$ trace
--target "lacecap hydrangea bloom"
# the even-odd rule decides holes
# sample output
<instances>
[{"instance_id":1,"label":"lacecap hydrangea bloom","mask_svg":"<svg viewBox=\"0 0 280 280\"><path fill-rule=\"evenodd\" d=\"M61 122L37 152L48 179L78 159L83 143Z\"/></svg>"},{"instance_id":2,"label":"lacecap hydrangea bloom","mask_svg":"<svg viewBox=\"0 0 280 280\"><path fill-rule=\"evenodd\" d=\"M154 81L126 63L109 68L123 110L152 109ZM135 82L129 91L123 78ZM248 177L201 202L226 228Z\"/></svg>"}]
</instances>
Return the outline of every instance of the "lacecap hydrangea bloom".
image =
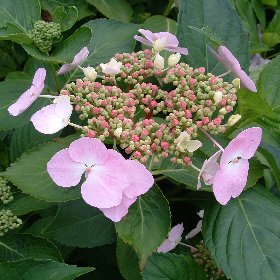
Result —
<instances>
[{"instance_id":1,"label":"lacecap hydrangea bloom","mask_svg":"<svg viewBox=\"0 0 280 280\"><path fill-rule=\"evenodd\" d=\"M47 169L50 176L57 185L63 187L70 187L75 186L81 181L83 173L85 176L85 180L81 186L81 194L86 203L90 205L98 208L109 218L113 221L117 222L128 213L128 209L136 200L138 196L147 192L152 187L154 180L151 174L143 164L133 160L127 160L120 154L114 150L108 149L102 142L97 139L83 137L70 144L69 148L64 149L55 154L47 164Z\"/></svg>"}]
</instances>

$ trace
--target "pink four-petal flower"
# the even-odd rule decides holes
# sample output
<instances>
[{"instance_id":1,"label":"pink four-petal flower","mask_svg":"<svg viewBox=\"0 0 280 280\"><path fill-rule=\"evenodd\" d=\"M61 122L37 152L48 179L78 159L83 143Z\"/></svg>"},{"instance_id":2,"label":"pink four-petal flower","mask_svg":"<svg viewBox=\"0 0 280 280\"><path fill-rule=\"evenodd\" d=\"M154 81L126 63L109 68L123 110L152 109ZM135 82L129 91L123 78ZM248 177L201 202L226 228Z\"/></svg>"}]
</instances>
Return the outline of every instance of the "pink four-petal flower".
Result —
<instances>
[{"instance_id":1,"label":"pink four-petal flower","mask_svg":"<svg viewBox=\"0 0 280 280\"><path fill-rule=\"evenodd\" d=\"M138 196L147 192L153 184L154 180L150 172L141 163L131 160L127 160L120 154L113 150L108 150L102 142L96 139L84 137L72 142L68 148L60 151L54 155L47 165L48 172L52 179L58 186L65 187L71 187L77 185L81 180L83 174L85 173L86 180L81 187L81 194L86 203L90 205L98 208L109 218L115 222L121 221L119 220L128 213L128 208L134 203Z\"/></svg>"},{"instance_id":2,"label":"pink four-petal flower","mask_svg":"<svg viewBox=\"0 0 280 280\"><path fill-rule=\"evenodd\" d=\"M239 62L228 49L224 46L220 46L217 51L217 52L211 49L210 50L213 54L224 66L227 70L232 72L234 76L240 79L241 86L253 92L257 92L256 86L255 85L252 79L242 70Z\"/></svg>"},{"instance_id":3,"label":"pink four-petal flower","mask_svg":"<svg viewBox=\"0 0 280 280\"><path fill-rule=\"evenodd\" d=\"M189 54L187 48L183 48L179 47L178 48L179 42L175 35L172 34L168 32L162 32L154 33L149 30L141 29L139 29L139 31L144 37L136 35L134 37L137 41L141 41L140 42L149 46L154 46L157 52L164 49L169 51L172 52L180 53L185 55Z\"/></svg>"},{"instance_id":4,"label":"pink four-petal flower","mask_svg":"<svg viewBox=\"0 0 280 280\"><path fill-rule=\"evenodd\" d=\"M46 70L43 68L39 68L35 73L32 83L31 87L22 94L16 102L9 106L8 111L12 116L17 116L22 113L29 107L33 104L34 101L38 98L42 91L44 87L44 83L46 75Z\"/></svg>"},{"instance_id":5,"label":"pink four-petal flower","mask_svg":"<svg viewBox=\"0 0 280 280\"><path fill-rule=\"evenodd\" d=\"M245 130L238 134L228 145L222 153L218 152L205 162L199 175L199 179L201 174L203 178L206 178L205 183L213 183L213 192L218 202L223 205L226 205L230 199L238 197L246 186L249 168L249 159L252 158L261 142L262 132L261 128L257 127L253 127ZM221 154L220 162L217 169L217 160ZM206 180L211 178L210 182Z\"/></svg>"}]
</instances>

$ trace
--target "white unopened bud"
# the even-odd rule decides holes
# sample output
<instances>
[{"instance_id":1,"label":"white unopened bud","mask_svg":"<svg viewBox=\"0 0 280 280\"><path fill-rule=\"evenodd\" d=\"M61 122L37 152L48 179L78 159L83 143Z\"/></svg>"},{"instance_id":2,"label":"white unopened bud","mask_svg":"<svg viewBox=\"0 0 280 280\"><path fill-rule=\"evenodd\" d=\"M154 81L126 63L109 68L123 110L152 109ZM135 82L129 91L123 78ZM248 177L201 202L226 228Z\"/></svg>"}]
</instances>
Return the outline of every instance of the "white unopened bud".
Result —
<instances>
[{"instance_id":1,"label":"white unopened bud","mask_svg":"<svg viewBox=\"0 0 280 280\"><path fill-rule=\"evenodd\" d=\"M158 52L155 57L154 64L154 68L160 70L164 69L164 59Z\"/></svg>"},{"instance_id":2,"label":"white unopened bud","mask_svg":"<svg viewBox=\"0 0 280 280\"><path fill-rule=\"evenodd\" d=\"M114 137L115 135L118 139L121 135L122 133L122 128L121 127L117 128L114 132Z\"/></svg>"},{"instance_id":3,"label":"white unopened bud","mask_svg":"<svg viewBox=\"0 0 280 280\"><path fill-rule=\"evenodd\" d=\"M86 78L87 78L92 82L94 82L97 76L97 73L95 69L93 68L95 67L85 67L87 68L82 68L84 74Z\"/></svg>"},{"instance_id":4,"label":"white unopened bud","mask_svg":"<svg viewBox=\"0 0 280 280\"><path fill-rule=\"evenodd\" d=\"M179 63L181 56L181 54L179 53L175 53L177 54L171 54L168 58L168 66L171 67L175 66L178 62Z\"/></svg>"},{"instance_id":5,"label":"white unopened bud","mask_svg":"<svg viewBox=\"0 0 280 280\"><path fill-rule=\"evenodd\" d=\"M241 115L237 114L235 115L230 116L229 120L228 118L227 126L232 126L238 122L241 118Z\"/></svg>"},{"instance_id":6,"label":"white unopened bud","mask_svg":"<svg viewBox=\"0 0 280 280\"><path fill-rule=\"evenodd\" d=\"M214 94L214 98L215 104L217 104L222 100L223 94L221 91L216 91Z\"/></svg>"},{"instance_id":7,"label":"white unopened bud","mask_svg":"<svg viewBox=\"0 0 280 280\"><path fill-rule=\"evenodd\" d=\"M240 79L239 78L235 78L232 82L233 86L237 89L240 89Z\"/></svg>"}]
</instances>

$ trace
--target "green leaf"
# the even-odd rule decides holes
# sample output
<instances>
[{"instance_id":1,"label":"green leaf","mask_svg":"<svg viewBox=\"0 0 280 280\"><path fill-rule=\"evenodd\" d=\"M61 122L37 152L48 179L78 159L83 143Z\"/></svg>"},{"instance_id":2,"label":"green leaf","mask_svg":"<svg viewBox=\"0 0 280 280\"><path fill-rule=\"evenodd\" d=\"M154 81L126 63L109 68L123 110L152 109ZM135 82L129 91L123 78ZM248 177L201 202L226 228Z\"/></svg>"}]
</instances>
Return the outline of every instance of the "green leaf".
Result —
<instances>
[{"instance_id":1,"label":"green leaf","mask_svg":"<svg viewBox=\"0 0 280 280\"><path fill-rule=\"evenodd\" d=\"M61 138L60 142L51 143L47 143L23 154L17 162L13 163L4 173L0 174L5 177L21 190L21 191L39 199L51 202L62 202L75 199L80 198L80 187L68 188L63 188L56 185L49 176L47 172L47 163L55 153L64 148L74 139L70 137L65 140Z\"/></svg>"},{"instance_id":2,"label":"green leaf","mask_svg":"<svg viewBox=\"0 0 280 280\"><path fill-rule=\"evenodd\" d=\"M244 89L239 89L237 93L238 101L238 106L237 110L238 112L242 117L238 124L243 124L243 126L247 125L252 122L252 121L264 116L269 118L273 118L274 117L274 113L272 107L264 100L260 94L250 92Z\"/></svg>"},{"instance_id":3,"label":"green leaf","mask_svg":"<svg viewBox=\"0 0 280 280\"><path fill-rule=\"evenodd\" d=\"M90 9L89 10L88 4L86 1L68 0L41 0L41 5L43 10L46 10L53 15L55 11L55 10L58 6L62 6L66 8L66 9L70 7L70 6L74 6L77 8L78 12L78 20L82 19L82 18L95 15L95 12Z\"/></svg>"},{"instance_id":4,"label":"green leaf","mask_svg":"<svg viewBox=\"0 0 280 280\"><path fill-rule=\"evenodd\" d=\"M40 279L49 280L71 280L82 275L94 270L93 268L89 267L78 267L74 265L69 265L62 263L52 261L48 260L44 261L38 261L31 259L27 260L5 263L0 263L0 278L10 280L36 280Z\"/></svg>"},{"instance_id":5,"label":"green leaf","mask_svg":"<svg viewBox=\"0 0 280 280\"><path fill-rule=\"evenodd\" d=\"M12 78L12 73L7 76L5 81L0 83L0 98L1 102L0 107L0 119L5 121L0 121L0 130L10 129L15 128L21 127L30 121L31 116L36 112L42 107L48 103L47 99L39 99L33 104L23 113L16 117L11 116L8 112L8 107L18 99L22 93L26 91L30 87L32 83L32 79L33 78L22 72L21 72L19 76Z\"/></svg>"},{"instance_id":6,"label":"green leaf","mask_svg":"<svg viewBox=\"0 0 280 280\"><path fill-rule=\"evenodd\" d=\"M258 18L261 25L263 29L265 29L266 21L265 9L264 8L262 5L261 0L252 0L252 4L257 17Z\"/></svg>"},{"instance_id":7,"label":"green leaf","mask_svg":"<svg viewBox=\"0 0 280 280\"><path fill-rule=\"evenodd\" d=\"M60 205L58 211L54 220L44 231L45 236L66 245L75 247L86 248L100 246L114 242L115 236L114 224L108 219L96 208L89 206L82 200L75 201L69 202Z\"/></svg>"},{"instance_id":8,"label":"green leaf","mask_svg":"<svg viewBox=\"0 0 280 280\"><path fill-rule=\"evenodd\" d=\"M256 188L252 188L246 191L239 197L230 201L226 206L216 204L205 212L203 223L203 231L204 241L211 254L218 266L223 270L227 277L233 280L247 279L250 280L261 280L265 279L274 280L278 280L280 275L280 263L278 246L275 245L280 243L280 200L274 196L264 188L260 187Z\"/></svg>"},{"instance_id":9,"label":"green leaf","mask_svg":"<svg viewBox=\"0 0 280 280\"><path fill-rule=\"evenodd\" d=\"M170 228L170 212L168 202L157 186L153 186L147 193L139 197L135 203L130 207L127 217L116 224L116 229L119 237L126 243L131 244L137 253L140 259L140 267L143 268L149 255L150 255L159 247L166 237Z\"/></svg>"},{"instance_id":10,"label":"green leaf","mask_svg":"<svg viewBox=\"0 0 280 280\"><path fill-rule=\"evenodd\" d=\"M127 1L125 0L87 0L87 2L94 6L97 10L108 18L118 20L124 22L129 22L133 13L133 11L131 7Z\"/></svg>"},{"instance_id":11,"label":"green leaf","mask_svg":"<svg viewBox=\"0 0 280 280\"><path fill-rule=\"evenodd\" d=\"M271 32L264 32L262 38L263 42L270 47L274 47L276 45L280 43L280 35L279 33Z\"/></svg>"},{"instance_id":12,"label":"green leaf","mask_svg":"<svg viewBox=\"0 0 280 280\"><path fill-rule=\"evenodd\" d=\"M278 56L266 65L264 69L261 73L259 77L258 83L258 87L260 90L261 95L267 102L276 112L280 112L280 86L279 88L280 80L280 56Z\"/></svg>"},{"instance_id":13,"label":"green leaf","mask_svg":"<svg viewBox=\"0 0 280 280\"><path fill-rule=\"evenodd\" d=\"M16 234L18 235L7 236L1 237L0 244L0 262L9 261L13 261L25 259L30 258L42 260L45 259L56 261L62 261L61 255L57 248L50 242L44 239L26 234Z\"/></svg>"},{"instance_id":14,"label":"green leaf","mask_svg":"<svg viewBox=\"0 0 280 280\"><path fill-rule=\"evenodd\" d=\"M142 274L143 276L143 280L156 280L160 279L165 280L207 280L206 274L202 269L190 256L172 254L168 253L166 254L154 254L149 257L144 271Z\"/></svg>"},{"instance_id":15,"label":"green leaf","mask_svg":"<svg viewBox=\"0 0 280 280\"><path fill-rule=\"evenodd\" d=\"M143 29L147 29L152 31L153 32L160 32L164 31L172 33L172 34L176 34L177 29L176 25L176 21L173 20L169 18L165 17L161 15L154 15L156 16L152 16L146 19L143 25Z\"/></svg>"},{"instance_id":16,"label":"green leaf","mask_svg":"<svg viewBox=\"0 0 280 280\"><path fill-rule=\"evenodd\" d=\"M51 207L56 204L48 202L46 202L30 196L28 195L20 194L16 194L13 201L8 204L5 208L6 208L12 211L16 216L24 215L36 210L43 209Z\"/></svg>"},{"instance_id":17,"label":"green leaf","mask_svg":"<svg viewBox=\"0 0 280 280\"><path fill-rule=\"evenodd\" d=\"M8 1L4 0L0 0L0 26L3 26L7 23L11 23L15 25L24 32L27 30L32 29L34 22L40 20L41 16L41 11L40 4L38 0L27 0L23 1L19 0Z\"/></svg>"},{"instance_id":18,"label":"green leaf","mask_svg":"<svg viewBox=\"0 0 280 280\"><path fill-rule=\"evenodd\" d=\"M268 6L276 7L277 5L277 0L261 0L261 3L265 5L270 5Z\"/></svg>"},{"instance_id":19,"label":"green leaf","mask_svg":"<svg viewBox=\"0 0 280 280\"><path fill-rule=\"evenodd\" d=\"M139 260L136 253L133 249L132 247L125 243L119 238L118 237L117 242L116 253L118 262L118 266L121 273L126 280L142 280L142 278L140 274L139 264Z\"/></svg>"},{"instance_id":20,"label":"green leaf","mask_svg":"<svg viewBox=\"0 0 280 280\"><path fill-rule=\"evenodd\" d=\"M64 31L69 29L74 25L78 18L78 11L75 6L66 7L64 6L58 6L55 10L53 16L52 21L60 24L61 30Z\"/></svg>"},{"instance_id":21,"label":"green leaf","mask_svg":"<svg viewBox=\"0 0 280 280\"><path fill-rule=\"evenodd\" d=\"M45 238L45 232L49 225L55 220L55 216L48 216L44 218L42 218L34 222L25 232L26 233L32 234L32 235Z\"/></svg>"},{"instance_id":22,"label":"green leaf","mask_svg":"<svg viewBox=\"0 0 280 280\"><path fill-rule=\"evenodd\" d=\"M12 136L10 144L10 157L12 162L13 162L19 157L27 150L31 149L31 148L43 143L46 142L50 141L60 135L60 132L53 134L49 135L43 134L39 132L34 128L32 123L29 123L24 126L20 128L15 129L15 130Z\"/></svg>"},{"instance_id":23,"label":"green leaf","mask_svg":"<svg viewBox=\"0 0 280 280\"><path fill-rule=\"evenodd\" d=\"M75 31L71 36L59 44L50 56L41 52L40 50L32 46L24 45L23 46L27 53L37 59L49 62L58 63L70 63L73 59L76 54L84 47L88 45L91 39L91 32L89 28L85 26L82 26Z\"/></svg>"},{"instance_id":24,"label":"green leaf","mask_svg":"<svg viewBox=\"0 0 280 280\"><path fill-rule=\"evenodd\" d=\"M211 54L208 49L209 39L199 32L189 27L192 26L202 29L203 27L207 27L214 31L217 36L222 39L224 45L230 49L230 50L239 61L245 72L248 68L249 64L249 53L248 36L244 30L240 19L228 0L181 0L178 19L178 34L180 42L180 46L189 48L189 55L184 58L192 67L198 67L205 66L208 72L212 72L215 74L220 74L226 71Z\"/></svg>"}]
</instances>

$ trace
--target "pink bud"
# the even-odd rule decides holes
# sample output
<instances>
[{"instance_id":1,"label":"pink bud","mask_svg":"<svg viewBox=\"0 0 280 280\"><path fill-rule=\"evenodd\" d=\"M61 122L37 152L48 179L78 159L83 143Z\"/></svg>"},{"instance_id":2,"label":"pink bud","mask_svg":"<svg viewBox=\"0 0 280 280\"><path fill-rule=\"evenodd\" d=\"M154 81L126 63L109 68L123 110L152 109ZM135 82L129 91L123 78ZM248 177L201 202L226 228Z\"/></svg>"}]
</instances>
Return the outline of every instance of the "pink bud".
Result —
<instances>
[{"instance_id":1,"label":"pink bud","mask_svg":"<svg viewBox=\"0 0 280 280\"><path fill-rule=\"evenodd\" d=\"M167 150L169 147L170 146L168 142L163 142L162 141L161 146L164 150Z\"/></svg>"},{"instance_id":2,"label":"pink bud","mask_svg":"<svg viewBox=\"0 0 280 280\"><path fill-rule=\"evenodd\" d=\"M88 137L93 138L94 138L96 134L95 133L93 130L88 130L87 135Z\"/></svg>"},{"instance_id":3,"label":"pink bud","mask_svg":"<svg viewBox=\"0 0 280 280\"><path fill-rule=\"evenodd\" d=\"M135 151L133 155L134 157L139 159L139 157L140 159L142 155L141 154L139 151Z\"/></svg>"},{"instance_id":4,"label":"pink bud","mask_svg":"<svg viewBox=\"0 0 280 280\"><path fill-rule=\"evenodd\" d=\"M222 121L223 120L219 117L218 117L213 120L213 121L215 125L220 125Z\"/></svg>"},{"instance_id":5,"label":"pink bud","mask_svg":"<svg viewBox=\"0 0 280 280\"><path fill-rule=\"evenodd\" d=\"M207 117L203 117L202 119L202 123L205 124L209 123L209 118Z\"/></svg>"}]
</instances>

